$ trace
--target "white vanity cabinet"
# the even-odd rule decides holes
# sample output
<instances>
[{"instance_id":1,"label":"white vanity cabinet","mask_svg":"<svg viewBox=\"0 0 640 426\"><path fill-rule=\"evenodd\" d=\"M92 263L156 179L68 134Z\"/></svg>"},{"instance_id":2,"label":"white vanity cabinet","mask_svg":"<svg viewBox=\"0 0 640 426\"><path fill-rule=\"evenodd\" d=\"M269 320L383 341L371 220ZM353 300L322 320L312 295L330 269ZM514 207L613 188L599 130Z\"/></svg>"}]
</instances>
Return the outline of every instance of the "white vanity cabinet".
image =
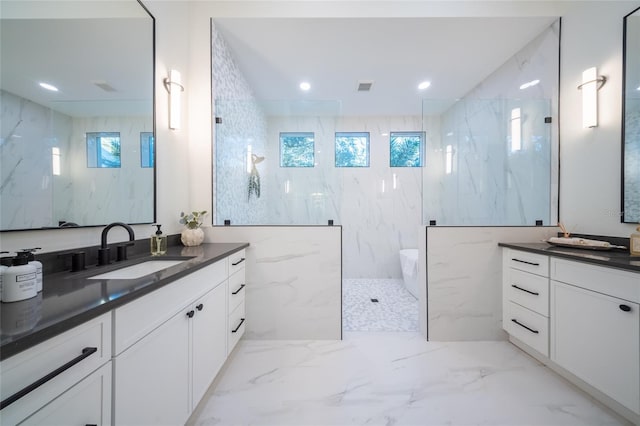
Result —
<instances>
[{"instance_id":1,"label":"white vanity cabinet","mask_svg":"<svg viewBox=\"0 0 640 426\"><path fill-rule=\"evenodd\" d=\"M226 359L226 309L227 265L228 259L224 259L176 281L149 295L116 309L114 313L116 351L121 350L114 358L114 425L127 425L183 424L187 419L212 381ZM145 335L144 332L151 328L149 324L159 324ZM136 342L134 336L143 336Z\"/></svg>"},{"instance_id":2,"label":"white vanity cabinet","mask_svg":"<svg viewBox=\"0 0 640 426\"><path fill-rule=\"evenodd\" d=\"M512 342L635 423L640 423L640 273L568 259L563 256L547 255L509 248L503 248L503 327L509 334Z\"/></svg>"},{"instance_id":3,"label":"white vanity cabinet","mask_svg":"<svg viewBox=\"0 0 640 426\"><path fill-rule=\"evenodd\" d=\"M551 291L552 322L551 337L551 360L636 413L640 413L640 304L640 274L578 263L562 259L551 259Z\"/></svg>"},{"instance_id":4,"label":"white vanity cabinet","mask_svg":"<svg viewBox=\"0 0 640 426\"><path fill-rule=\"evenodd\" d=\"M503 256L503 328L509 333L545 356L549 356L549 260L547 256L508 249L504 249Z\"/></svg>"},{"instance_id":5,"label":"white vanity cabinet","mask_svg":"<svg viewBox=\"0 0 640 426\"><path fill-rule=\"evenodd\" d=\"M48 424L70 425L75 424L109 425L111 420L111 314L107 313L30 348L1 362L0 367L0 392L4 407L0 411L0 424L5 425L23 424L27 425Z\"/></svg>"}]
</instances>

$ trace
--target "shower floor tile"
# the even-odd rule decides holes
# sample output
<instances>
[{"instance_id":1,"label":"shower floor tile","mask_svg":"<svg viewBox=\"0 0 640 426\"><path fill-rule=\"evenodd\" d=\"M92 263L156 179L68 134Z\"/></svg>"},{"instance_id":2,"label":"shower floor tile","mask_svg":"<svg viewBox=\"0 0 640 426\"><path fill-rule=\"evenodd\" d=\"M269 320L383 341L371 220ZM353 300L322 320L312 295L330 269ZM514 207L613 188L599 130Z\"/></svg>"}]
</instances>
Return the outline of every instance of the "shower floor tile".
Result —
<instances>
[{"instance_id":1,"label":"shower floor tile","mask_svg":"<svg viewBox=\"0 0 640 426\"><path fill-rule=\"evenodd\" d=\"M343 279L343 302L342 307L343 331L418 331L418 302L405 288L402 279Z\"/></svg>"}]
</instances>

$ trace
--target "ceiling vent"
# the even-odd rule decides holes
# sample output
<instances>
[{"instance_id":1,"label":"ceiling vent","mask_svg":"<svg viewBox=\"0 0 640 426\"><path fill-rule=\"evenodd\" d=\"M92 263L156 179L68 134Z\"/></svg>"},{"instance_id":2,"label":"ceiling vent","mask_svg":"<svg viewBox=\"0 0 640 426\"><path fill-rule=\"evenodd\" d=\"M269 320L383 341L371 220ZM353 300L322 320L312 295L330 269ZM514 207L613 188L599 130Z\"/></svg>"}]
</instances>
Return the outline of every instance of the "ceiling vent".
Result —
<instances>
[{"instance_id":1,"label":"ceiling vent","mask_svg":"<svg viewBox=\"0 0 640 426\"><path fill-rule=\"evenodd\" d=\"M367 92L371 90L373 84L373 80L368 80L366 81L360 81L358 82L357 91L360 92Z\"/></svg>"},{"instance_id":2,"label":"ceiling vent","mask_svg":"<svg viewBox=\"0 0 640 426\"><path fill-rule=\"evenodd\" d=\"M101 89L107 92L114 92L117 90L116 89L112 87L109 83L103 80L94 80L96 81L92 81L92 83Z\"/></svg>"}]
</instances>

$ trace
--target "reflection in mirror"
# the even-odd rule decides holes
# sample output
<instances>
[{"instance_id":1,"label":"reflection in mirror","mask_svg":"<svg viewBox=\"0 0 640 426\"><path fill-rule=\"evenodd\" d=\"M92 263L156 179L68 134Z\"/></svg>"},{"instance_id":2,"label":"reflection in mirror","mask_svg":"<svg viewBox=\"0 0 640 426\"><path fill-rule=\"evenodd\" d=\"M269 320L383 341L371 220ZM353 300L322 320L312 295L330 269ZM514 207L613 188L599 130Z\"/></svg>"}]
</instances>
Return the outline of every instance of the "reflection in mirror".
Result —
<instances>
[{"instance_id":1,"label":"reflection in mirror","mask_svg":"<svg viewBox=\"0 0 640 426\"><path fill-rule=\"evenodd\" d=\"M640 8L624 17L624 74L623 97L623 166L622 221L629 223L640 223Z\"/></svg>"},{"instance_id":2,"label":"reflection in mirror","mask_svg":"<svg viewBox=\"0 0 640 426\"><path fill-rule=\"evenodd\" d=\"M154 19L138 1L63 1L31 2L3 0L0 24L1 56L0 102L2 106L0 118L0 231L102 225L116 221L131 223L149 223L154 221L154 122L153 117Z\"/></svg>"}]
</instances>

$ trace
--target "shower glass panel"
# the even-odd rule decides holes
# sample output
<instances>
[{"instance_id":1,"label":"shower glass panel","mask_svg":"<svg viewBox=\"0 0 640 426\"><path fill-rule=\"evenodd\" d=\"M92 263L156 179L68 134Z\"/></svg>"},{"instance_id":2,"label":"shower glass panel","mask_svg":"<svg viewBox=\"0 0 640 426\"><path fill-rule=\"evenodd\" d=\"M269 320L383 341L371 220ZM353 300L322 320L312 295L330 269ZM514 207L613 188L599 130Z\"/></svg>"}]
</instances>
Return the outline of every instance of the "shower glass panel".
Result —
<instances>
[{"instance_id":1,"label":"shower glass panel","mask_svg":"<svg viewBox=\"0 0 640 426\"><path fill-rule=\"evenodd\" d=\"M426 136L426 165L423 171L423 224L435 220L437 225L535 225L538 220L545 225L557 223L556 187L557 177L557 143L553 142L552 104L550 100L493 99L489 100L465 99L450 102L423 100L423 123Z\"/></svg>"},{"instance_id":2,"label":"shower glass panel","mask_svg":"<svg viewBox=\"0 0 640 426\"><path fill-rule=\"evenodd\" d=\"M339 102L320 102L313 108L307 104L305 114L298 113L298 106L287 102L216 101L216 168L216 224L221 225L228 219L234 225L325 225L332 220L365 244L368 237L385 229L399 241L406 241L416 228L435 220L437 225L465 226L494 225L533 226L540 220L545 226L557 222L557 144L552 123L555 109L551 100L495 99L464 99L460 100L426 100L422 102L423 115L407 117L341 117ZM370 167L335 167L335 134L375 129L370 134ZM390 167L391 136L399 132L412 132L423 136L424 161L421 167ZM313 158L312 162L281 164L282 150L300 151L300 147L286 138L292 135L304 136L304 158Z\"/></svg>"},{"instance_id":3,"label":"shower glass panel","mask_svg":"<svg viewBox=\"0 0 640 426\"><path fill-rule=\"evenodd\" d=\"M216 207L215 224L223 225L226 219L234 225L326 225L329 219L340 225L342 193L342 170L334 168L334 134L340 120L340 101L295 102L291 101L241 101L215 100L216 121L215 130L216 152Z\"/></svg>"}]
</instances>

